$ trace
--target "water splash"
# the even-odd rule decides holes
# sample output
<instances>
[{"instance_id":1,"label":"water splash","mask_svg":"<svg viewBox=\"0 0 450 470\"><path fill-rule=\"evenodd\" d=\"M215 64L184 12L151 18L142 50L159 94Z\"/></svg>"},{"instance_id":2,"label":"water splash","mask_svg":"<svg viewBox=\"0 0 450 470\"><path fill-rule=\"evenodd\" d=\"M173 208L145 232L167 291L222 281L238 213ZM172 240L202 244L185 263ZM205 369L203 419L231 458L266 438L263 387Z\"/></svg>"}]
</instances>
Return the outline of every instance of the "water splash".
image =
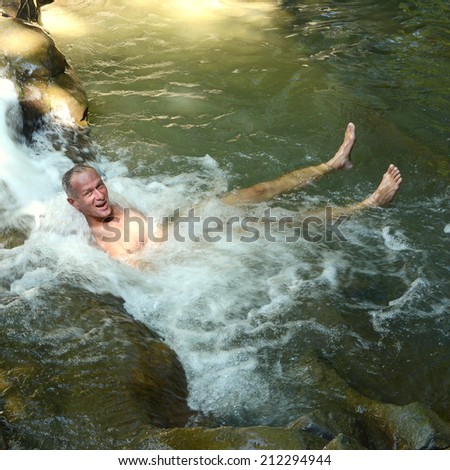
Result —
<instances>
[{"instance_id":1,"label":"water splash","mask_svg":"<svg viewBox=\"0 0 450 470\"><path fill-rule=\"evenodd\" d=\"M51 165L60 159L59 154L56 158L39 158L23 141L20 137L20 132L22 125L21 111L13 83L5 79L0 79L0 137L2 144L0 148L0 178L2 186L0 193L0 207L11 216L16 212L38 218L43 209L43 202L47 200L58 191L57 169L59 165Z\"/></svg>"}]
</instances>

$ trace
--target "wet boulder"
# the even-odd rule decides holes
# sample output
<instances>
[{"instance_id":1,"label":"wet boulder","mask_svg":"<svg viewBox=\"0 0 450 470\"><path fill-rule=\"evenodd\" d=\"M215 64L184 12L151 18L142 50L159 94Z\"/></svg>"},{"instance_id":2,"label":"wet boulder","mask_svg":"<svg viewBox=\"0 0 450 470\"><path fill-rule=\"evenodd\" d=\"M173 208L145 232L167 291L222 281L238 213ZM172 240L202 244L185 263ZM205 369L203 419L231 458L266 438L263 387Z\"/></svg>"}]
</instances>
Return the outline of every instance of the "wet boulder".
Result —
<instances>
[{"instance_id":1,"label":"wet boulder","mask_svg":"<svg viewBox=\"0 0 450 470\"><path fill-rule=\"evenodd\" d=\"M317 408L293 422L290 427L330 440L330 445L343 445L346 441L348 446L376 449L405 449L409 450L426 449L444 449L450 447L450 425L434 412L421 403L412 403L404 406L380 402L367 397L355 390L333 369L312 354L304 357L297 365L298 381L303 384L302 394L313 393L317 398ZM336 441L339 435L345 436L345 440Z\"/></svg>"},{"instance_id":2,"label":"wet boulder","mask_svg":"<svg viewBox=\"0 0 450 470\"><path fill-rule=\"evenodd\" d=\"M4 216L3 212L0 208L0 249L5 248L10 249L24 244L28 237L34 224L33 218L28 216L22 216L16 217L10 224L3 222L7 219Z\"/></svg>"},{"instance_id":3,"label":"wet boulder","mask_svg":"<svg viewBox=\"0 0 450 470\"><path fill-rule=\"evenodd\" d=\"M324 450L366 450L366 448L362 446L359 442L354 439L348 437L343 434L339 434L322 449Z\"/></svg>"},{"instance_id":4,"label":"wet boulder","mask_svg":"<svg viewBox=\"0 0 450 470\"><path fill-rule=\"evenodd\" d=\"M88 98L77 75L67 62L63 54L59 51L50 35L38 25L28 23L8 17L0 17L0 65L6 69L8 78L12 79L17 85L24 116L24 131L29 134L35 129L43 116L52 111L62 111L70 117L76 126L87 127Z\"/></svg>"},{"instance_id":5,"label":"wet boulder","mask_svg":"<svg viewBox=\"0 0 450 470\"><path fill-rule=\"evenodd\" d=\"M179 428L160 432L157 437L161 443L177 450L285 450L308 449L321 449L328 443L324 439L296 429L291 429L280 427L255 426L251 427L221 427L208 429L200 427L194 428Z\"/></svg>"},{"instance_id":6,"label":"wet boulder","mask_svg":"<svg viewBox=\"0 0 450 470\"><path fill-rule=\"evenodd\" d=\"M97 295L65 285L60 287L32 289L19 296L4 292L0 297L0 328L2 332L2 356L0 360L0 390L2 415L8 422L6 438L20 448L74 449L139 448L138 435L151 435L156 428L184 426L190 414L187 404L187 387L184 372L174 352L144 325L127 315L121 301L109 295Z\"/></svg>"},{"instance_id":7,"label":"wet boulder","mask_svg":"<svg viewBox=\"0 0 450 470\"><path fill-rule=\"evenodd\" d=\"M390 448L395 449L429 450L434 449L444 449L450 446L450 424L444 421L435 413L420 403L413 403L402 406L381 403L366 399L361 401L366 404L359 412L365 413L364 420L369 420L378 427L388 436Z\"/></svg>"},{"instance_id":8,"label":"wet boulder","mask_svg":"<svg viewBox=\"0 0 450 470\"><path fill-rule=\"evenodd\" d=\"M0 4L0 10L3 16L6 16L20 19L24 21L31 22L39 22L39 6L37 0L3 0Z\"/></svg>"},{"instance_id":9,"label":"wet boulder","mask_svg":"<svg viewBox=\"0 0 450 470\"><path fill-rule=\"evenodd\" d=\"M28 236L26 232L21 231L15 227L7 227L5 228L0 228L0 248L6 248L10 249L21 245L25 242Z\"/></svg>"},{"instance_id":10,"label":"wet boulder","mask_svg":"<svg viewBox=\"0 0 450 470\"><path fill-rule=\"evenodd\" d=\"M2 421L0 421L0 450L5 450L8 448L5 437L4 438L3 427L4 427Z\"/></svg>"},{"instance_id":11,"label":"wet boulder","mask_svg":"<svg viewBox=\"0 0 450 470\"><path fill-rule=\"evenodd\" d=\"M53 3L54 0L2 0L0 3L0 10L4 16L20 19L27 22L40 22L40 7L48 4Z\"/></svg>"}]
</instances>

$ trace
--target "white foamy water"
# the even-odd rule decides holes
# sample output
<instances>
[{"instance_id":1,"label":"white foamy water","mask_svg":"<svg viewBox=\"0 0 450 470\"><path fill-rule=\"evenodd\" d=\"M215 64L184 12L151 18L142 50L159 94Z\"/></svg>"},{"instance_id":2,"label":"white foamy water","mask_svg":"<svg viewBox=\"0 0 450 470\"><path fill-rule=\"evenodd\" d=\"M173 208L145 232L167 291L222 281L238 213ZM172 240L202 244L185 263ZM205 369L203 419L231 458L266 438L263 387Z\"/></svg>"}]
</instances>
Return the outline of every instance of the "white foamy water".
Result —
<instances>
[{"instance_id":1,"label":"white foamy water","mask_svg":"<svg viewBox=\"0 0 450 470\"><path fill-rule=\"evenodd\" d=\"M1 113L1 133L3 144L1 151L1 197L4 222L13 226L16 213L32 215L34 220L33 230L24 245L11 250L1 249L1 280L10 284L11 291L23 295L42 285L67 281L95 292L109 292L122 297L129 312L160 333L180 357L189 379L191 407L230 416L243 409L255 414L260 406L259 397L268 395L270 379L259 374L258 352L265 342L249 340L271 315L286 308L299 288L295 256L279 244L262 241L251 243L222 240L216 243L191 241L181 242L170 236L166 243L145 250L137 260L141 269L134 268L113 259L91 244L85 221L66 201L60 185L61 174L73 164L62 154L40 144L38 152L15 140L11 134L11 118L8 126L6 117L14 114L15 123L19 117L17 100L11 82L2 81ZM100 169L105 175L111 195L125 206L129 205L158 218L172 214L175 208L186 209L197 203L199 215L203 218L211 214L226 217L226 211L219 203L209 199L212 193L222 191L227 185L213 158L196 159L196 172L172 177L164 176L134 181L125 175L120 164L99 163ZM204 175L208 176L209 188L204 188Z\"/></svg>"},{"instance_id":2,"label":"white foamy water","mask_svg":"<svg viewBox=\"0 0 450 470\"><path fill-rule=\"evenodd\" d=\"M320 312L303 309L302 299L315 299L340 293L342 274L350 270L352 261L340 251L327 249L325 245L310 243L300 239L293 243L285 242L285 233L273 233L278 243L263 238L248 242L254 232L244 233L237 228L233 229L231 241L224 235L217 241L189 240L187 227L179 233L187 239L182 243L170 230L167 242L150 246L129 260L134 266L112 259L91 243L88 229L82 216L66 202L60 183L61 175L73 164L64 154L46 146L44 136L36 148L31 148L14 138L14 125L20 125L17 100L10 82L3 80L1 84L0 117L1 147L0 200L5 225L14 226L19 215L32 215L34 219L31 233L24 245L10 250L0 249L1 270L0 282L19 295L28 295L40 286L65 282L96 292L106 292L122 297L129 313L159 333L178 355L188 376L190 406L231 422L243 420L270 422L273 416L280 416L279 406L290 406L292 390L286 388L281 357L288 354L296 355L301 345L292 350L294 339L304 333L305 343L316 336L332 343L339 333L320 319ZM183 214L193 206L200 221L210 216L223 219L248 216L248 212L224 207L216 196L226 189L226 178L212 157L208 156L183 161L194 170L177 176L155 175L150 178L131 179L121 162L109 163L99 158L98 168L104 175L112 197L126 207L133 207L158 219L171 215L178 207ZM406 242L385 229L383 238L388 248L394 251L407 249ZM284 352L289 345L291 352Z\"/></svg>"},{"instance_id":3,"label":"white foamy water","mask_svg":"<svg viewBox=\"0 0 450 470\"><path fill-rule=\"evenodd\" d=\"M44 159L40 161L35 160L27 148L22 142L14 139L20 133L21 123L21 117L14 86L9 80L0 79L0 134L2 138L0 149L0 177L6 188L2 189L1 199L10 201L7 205L4 201L1 207L9 211L19 210L23 213L35 215L39 208L41 202L49 198L56 191L55 178L56 170Z\"/></svg>"}]
</instances>

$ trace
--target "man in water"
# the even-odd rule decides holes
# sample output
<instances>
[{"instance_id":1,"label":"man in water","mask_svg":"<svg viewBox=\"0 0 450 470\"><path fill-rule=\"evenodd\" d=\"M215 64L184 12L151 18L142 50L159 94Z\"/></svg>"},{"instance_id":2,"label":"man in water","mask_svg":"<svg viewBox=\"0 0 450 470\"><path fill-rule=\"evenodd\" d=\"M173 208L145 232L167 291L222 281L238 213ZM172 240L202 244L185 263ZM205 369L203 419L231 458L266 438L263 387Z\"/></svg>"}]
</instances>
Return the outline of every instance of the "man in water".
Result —
<instances>
[{"instance_id":1,"label":"man in water","mask_svg":"<svg viewBox=\"0 0 450 470\"><path fill-rule=\"evenodd\" d=\"M112 257L121 258L137 251L150 242L148 236L148 229L141 230L141 226L147 227L147 221L143 215L133 210L127 211L125 218L125 210L117 205L110 202L107 188L101 177L94 168L86 165L76 165L64 174L62 184L67 196L67 201L80 212L84 215L96 243ZM245 205L259 203L270 199L280 194L294 191L327 174L339 170L344 170L352 168L352 163L350 159L351 151L356 139L354 123L349 123L345 133L344 141L334 156L326 163L299 169L288 173L278 178L229 193L222 198L223 203L231 205ZM350 214L371 207L384 207L392 201L400 187L402 180L399 169L391 163L376 190L366 199L354 205L344 208L339 211L341 215ZM144 224L125 224L125 219L140 220ZM154 233L155 238L161 238L159 233ZM113 232L117 237L110 237Z\"/></svg>"}]
</instances>

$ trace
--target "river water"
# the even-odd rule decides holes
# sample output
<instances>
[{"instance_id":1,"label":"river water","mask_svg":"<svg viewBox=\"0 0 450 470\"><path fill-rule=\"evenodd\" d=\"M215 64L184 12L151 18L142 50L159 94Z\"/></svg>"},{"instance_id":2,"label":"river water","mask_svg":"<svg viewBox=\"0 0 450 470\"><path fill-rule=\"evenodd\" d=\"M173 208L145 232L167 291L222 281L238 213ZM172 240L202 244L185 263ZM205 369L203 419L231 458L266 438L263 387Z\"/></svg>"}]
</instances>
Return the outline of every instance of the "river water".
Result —
<instances>
[{"instance_id":1,"label":"river water","mask_svg":"<svg viewBox=\"0 0 450 470\"><path fill-rule=\"evenodd\" d=\"M393 205L353 216L338 227L344 236L289 239L290 231L243 239L241 232L214 240L170 240L141 254L146 267L134 268L112 259L89 243L83 220L67 205L59 184L62 173L72 165L62 149L54 151L43 132L36 136L31 150L13 136L17 128L16 99L8 81L2 81L1 205L6 223L13 225L26 213L36 220L26 244L13 250L0 250L2 289L30 298L39 288L69 280L74 286L123 297L128 312L162 335L181 360L189 382L189 406L225 425L285 424L323 403L323 394L303 387L296 363L311 352L326 360L353 388L374 399L399 404L420 401L449 421L450 417L449 259L450 225L449 209L448 112L448 3L410 1L292 2L292 8L281 10L275 2L163 1L80 1L45 7L42 21L83 82L90 99L91 136L112 197L123 204L157 218L195 207L200 218L261 216L268 207L276 217L307 210L321 211L327 205L346 206L367 197L375 188L389 163L394 162L402 171L404 183ZM328 176L305 190L278 198L270 203L240 210L221 206L218 197L226 191L276 177L289 170L326 161L339 147L348 121L356 123L357 141L352 157L355 168Z\"/></svg>"}]
</instances>

